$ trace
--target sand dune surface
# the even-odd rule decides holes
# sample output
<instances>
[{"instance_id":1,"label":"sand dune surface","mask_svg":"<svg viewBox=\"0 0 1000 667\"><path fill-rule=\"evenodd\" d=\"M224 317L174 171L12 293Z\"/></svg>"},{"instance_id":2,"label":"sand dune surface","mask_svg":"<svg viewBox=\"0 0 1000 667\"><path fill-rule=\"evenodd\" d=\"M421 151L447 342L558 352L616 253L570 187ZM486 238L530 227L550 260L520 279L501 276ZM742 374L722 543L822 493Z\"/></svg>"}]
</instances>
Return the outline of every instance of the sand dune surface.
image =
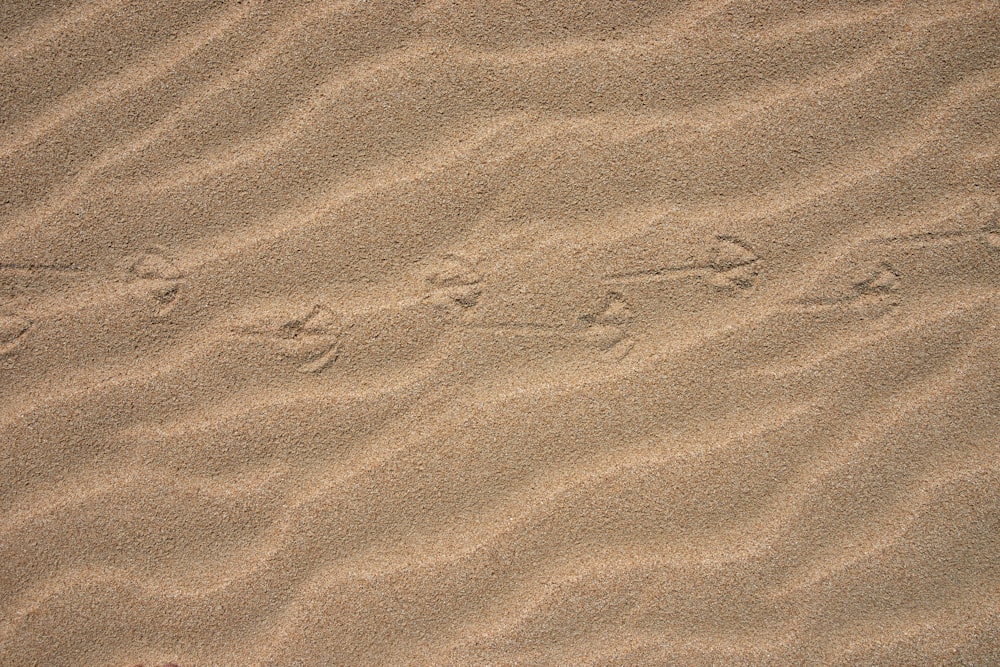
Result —
<instances>
[{"instance_id":1,"label":"sand dune surface","mask_svg":"<svg viewBox=\"0 0 1000 667\"><path fill-rule=\"evenodd\" d=\"M602 665L1000 665L1000 7L995 1L861 2L334 1L7 2L0 9L0 666Z\"/></svg>"}]
</instances>

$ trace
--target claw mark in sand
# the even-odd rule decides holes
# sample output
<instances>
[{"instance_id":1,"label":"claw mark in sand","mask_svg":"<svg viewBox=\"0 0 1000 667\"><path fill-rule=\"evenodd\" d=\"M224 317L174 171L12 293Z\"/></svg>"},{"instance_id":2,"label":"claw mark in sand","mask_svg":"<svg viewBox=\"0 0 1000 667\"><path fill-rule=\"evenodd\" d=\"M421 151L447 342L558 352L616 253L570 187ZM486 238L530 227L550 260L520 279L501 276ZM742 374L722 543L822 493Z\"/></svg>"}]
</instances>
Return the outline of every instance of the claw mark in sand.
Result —
<instances>
[{"instance_id":1,"label":"claw mark in sand","mask_svg":"<svg viewBox=\"0 0 1000 667\"><path fill-rule=\"evenodd\" d=\"M340 354L341 348L339 340L334 330L334 316L329 310L317 304L304 316L290 320L278 326L252 326L239 328L234 331L238 334L264 338L276 345L283 354L300 360L297 370L302 373L318 374L336 362Z\"/></svg>"},{"instance_id":2,"label":"claw mark in sand","mask_svg":"<svg viewBox=\"0 0 1000 667\"><path fill-rule=\"evenodd\" d=\"M724 235L716 235L709 256L703 260L683 264L609 274L604 277L604 282L618 284L651 283L693 278L703 280L709 284L721 289L747 288L751 286L759 272L759 258L749 245L736 237Z\"/></svg>"}]
</instances>

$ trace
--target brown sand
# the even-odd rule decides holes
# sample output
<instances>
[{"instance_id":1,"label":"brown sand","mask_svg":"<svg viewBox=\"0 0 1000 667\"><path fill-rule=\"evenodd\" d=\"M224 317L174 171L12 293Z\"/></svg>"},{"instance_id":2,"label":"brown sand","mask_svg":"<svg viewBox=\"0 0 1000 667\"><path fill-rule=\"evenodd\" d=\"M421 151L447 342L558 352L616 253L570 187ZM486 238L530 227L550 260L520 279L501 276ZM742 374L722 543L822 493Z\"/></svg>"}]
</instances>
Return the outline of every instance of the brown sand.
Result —
<instances>
[{"instance_id":1,"label":"brown sand","mask_svg":"<svg viewBox=\"0 0 1000 667\"><path fill-rule=\"evenodd\" d=\"M424 2L7 2L0 16L0 665L542 665L1000 665L1000 6L997 2L526 2L455 0Z\"/></svg>"}]
</instances>

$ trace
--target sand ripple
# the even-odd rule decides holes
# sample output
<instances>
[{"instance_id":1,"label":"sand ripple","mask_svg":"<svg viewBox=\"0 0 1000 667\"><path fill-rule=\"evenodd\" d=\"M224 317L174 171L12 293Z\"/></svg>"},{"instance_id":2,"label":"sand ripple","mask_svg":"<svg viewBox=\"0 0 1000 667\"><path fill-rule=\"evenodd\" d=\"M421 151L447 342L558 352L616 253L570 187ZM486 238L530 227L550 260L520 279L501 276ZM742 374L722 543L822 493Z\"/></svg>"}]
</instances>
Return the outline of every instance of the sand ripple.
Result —
<instances>
[{"instance_id":1,"label":"sand ripple","mask_svg":"<svg viewBox=\"0 0 1000 667\"><path fill-rule=\"evenodd\" d=\"M106 0L55 7L20 2L0 9L0 660L3 665L734 665L1000 664L1000 316L1000 20L994 3L530 2L173 2L142 7Z\"/></svg>"}]
</instances>

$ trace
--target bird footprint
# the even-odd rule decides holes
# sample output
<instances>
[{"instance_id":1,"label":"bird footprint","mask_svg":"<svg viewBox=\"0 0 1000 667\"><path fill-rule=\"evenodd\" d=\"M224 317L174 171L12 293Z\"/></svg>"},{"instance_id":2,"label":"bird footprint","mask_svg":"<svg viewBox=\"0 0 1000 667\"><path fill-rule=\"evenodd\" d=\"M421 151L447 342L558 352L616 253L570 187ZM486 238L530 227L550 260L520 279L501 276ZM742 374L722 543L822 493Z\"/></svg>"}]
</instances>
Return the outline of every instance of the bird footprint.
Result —
<instances>
[{"instance_id":1,"label":"bird footprint","mask_svg":"<svg viewBox=\"0 0 1000 667\"><path fill-rule=\"evenodd\" d=\"M626 329L635 317L627 301L620 293L612 291L607 296L601 306L597 311L583 315L580 319L585 328L583 332L583 338L586 343L618 359L624 358L631 350L634 344Z\"/></svg>"},{"instance_id":2,"label":"bird footprint","mask_svg":"<svg viewBox=\"0 0 1000 667\"><path fill-rule=\"evenodd\" d=\"M336 362L341 350L339 338L335 331L335 317L328 309L320 305L316 305L303 316L289 320L278 326L251 326L238 329L238 334L264 338L270 341L285 355L298 360L297 370L302 373L318 374Z\"/></svg>"},{"instance_id":3,"label":"bird footprint","mask_svg":"<svg viewBox=\"0 0 1000 667\"><path fill-rule=\"evenodd\" d=\"M469 264L466 260L456 255L449 255L426 273L425 279L431 289L424 299L435 305L447 308L457 307L462 310L470 309L476 305L482 293L480 285L482 278Z\"/></svg>"},{"instance_id":4,"label":"bird footprint","mask_svg":"<svg viewBox=\"0 0 1000 667\"><path fill-rule=\"evenodd\" d=\"M184 281L184 276L166 256L162 249L156 248L138 258L131 266L130 271L134 278L148 283L149 293L154 304L158 315L165 315L177 304Z\"/></svg>"}]
</instances>

